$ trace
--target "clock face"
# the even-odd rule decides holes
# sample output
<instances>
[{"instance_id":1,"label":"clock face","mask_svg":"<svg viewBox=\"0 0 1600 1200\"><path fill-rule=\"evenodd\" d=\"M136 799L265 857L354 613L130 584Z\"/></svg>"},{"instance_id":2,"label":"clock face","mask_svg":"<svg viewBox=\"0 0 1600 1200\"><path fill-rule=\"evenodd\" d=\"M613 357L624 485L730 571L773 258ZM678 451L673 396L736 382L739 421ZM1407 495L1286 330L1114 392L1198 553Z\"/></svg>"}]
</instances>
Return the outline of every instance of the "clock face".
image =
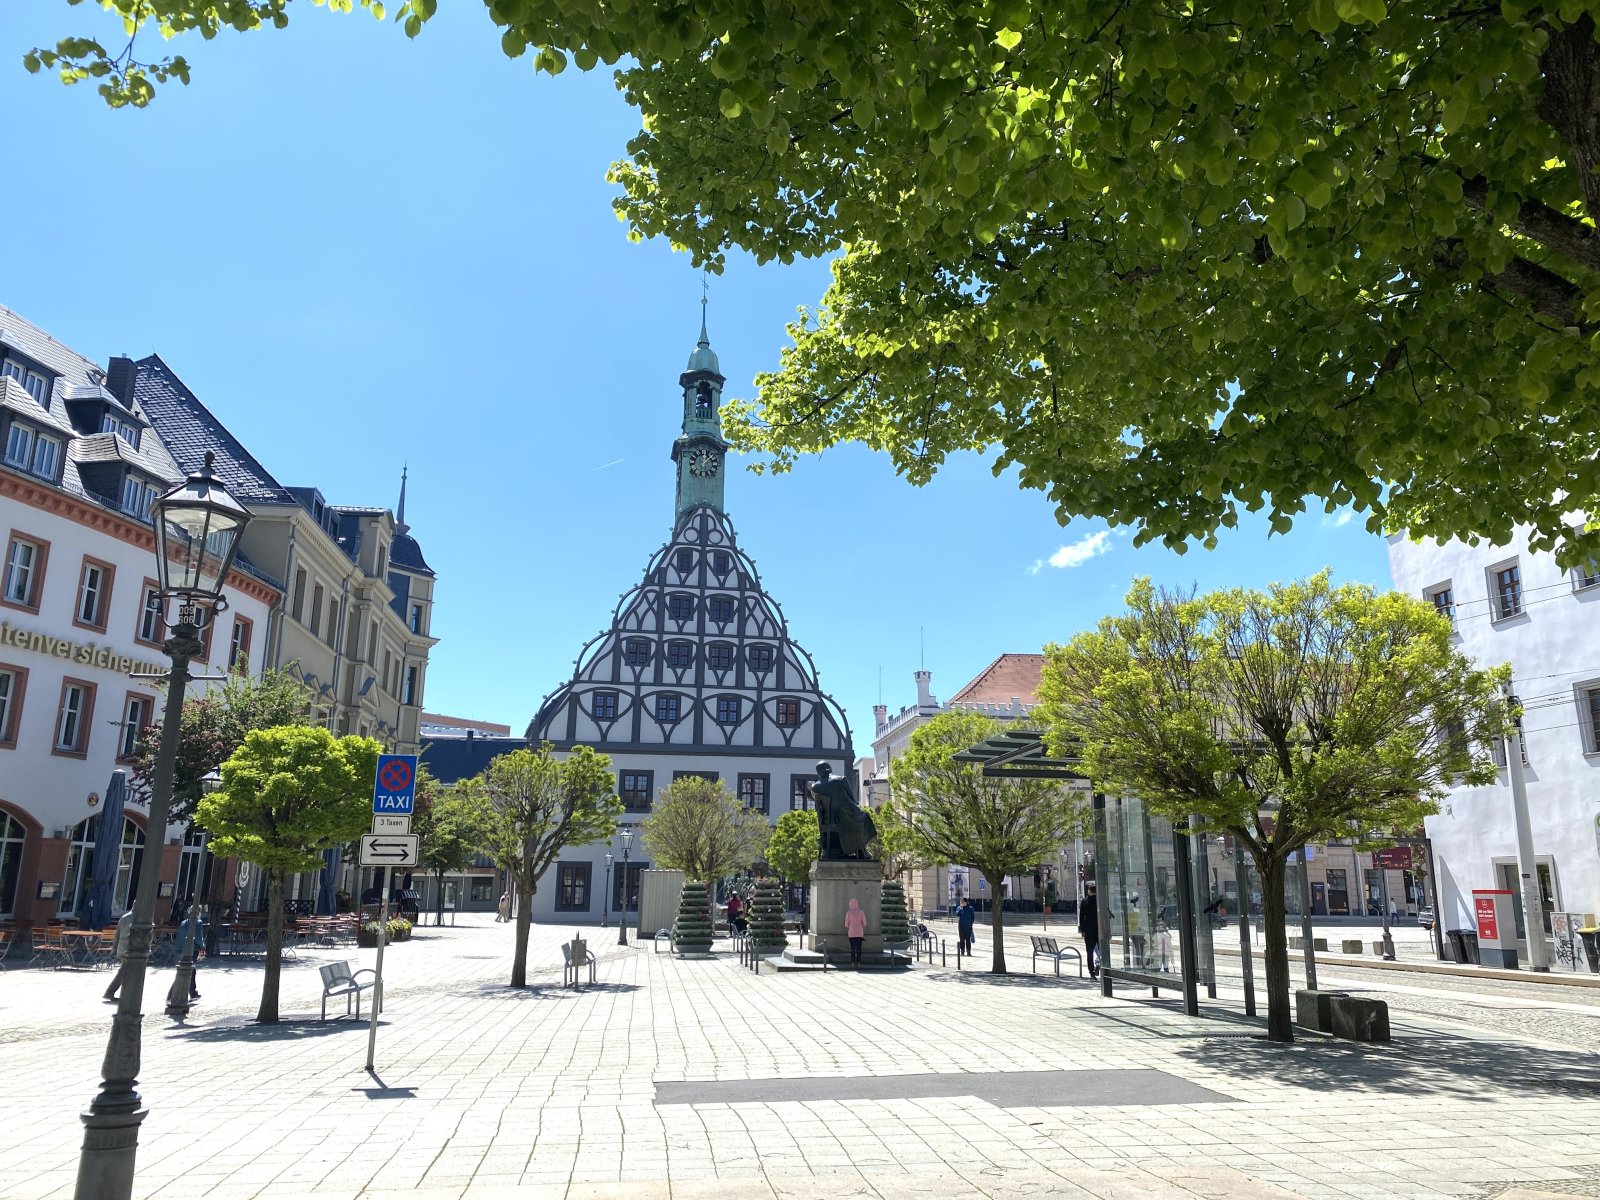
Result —
<instances>
[{"instance_id":1,"label":"clock face","mask_svg":"<svg viewBox=\"0 0 1600 1200\"><path fill-rule=\"evenodd\" d=\"M708 478L716 475L719 464L719 457L716 451L706 448L700 448L691 452L688 462L690 472L695 476Z\"/></svg>"}]
</instances>

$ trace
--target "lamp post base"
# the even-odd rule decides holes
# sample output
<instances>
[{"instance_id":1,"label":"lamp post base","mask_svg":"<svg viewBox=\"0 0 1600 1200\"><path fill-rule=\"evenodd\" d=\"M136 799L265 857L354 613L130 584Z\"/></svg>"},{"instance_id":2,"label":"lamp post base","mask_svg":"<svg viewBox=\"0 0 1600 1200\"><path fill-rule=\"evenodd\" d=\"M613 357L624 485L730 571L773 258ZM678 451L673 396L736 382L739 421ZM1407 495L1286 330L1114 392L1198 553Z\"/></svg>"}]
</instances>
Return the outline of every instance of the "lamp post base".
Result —
<instances>
[{"instance_id":1,"label":"lamp post base","mask_svg":"<svg viewBox=\"0 0 1600 1200\"><path fill-rule=\"evenodd\" d=\"M183 960L178 963L175 977L166 999L165 1015L182 1020L187 1016L193 1002L191 991L193 984L195 965L192 960Z\"/></svg>"},{"instance_id":2,"label":"lamp post base","mask_svg":"<svg viewBox=\"0 0 1600 1200\"><path fill-rule=\"evenodd\" d=\"M84 1132L75 1191L75 1200L104 1200L111 1197L128 1197L132 1196L139 1129L148 1112L137 1092L130 1087L124 1090L102 1089L89 1108L81 1114Z\"/></svg>"}]
</instances>

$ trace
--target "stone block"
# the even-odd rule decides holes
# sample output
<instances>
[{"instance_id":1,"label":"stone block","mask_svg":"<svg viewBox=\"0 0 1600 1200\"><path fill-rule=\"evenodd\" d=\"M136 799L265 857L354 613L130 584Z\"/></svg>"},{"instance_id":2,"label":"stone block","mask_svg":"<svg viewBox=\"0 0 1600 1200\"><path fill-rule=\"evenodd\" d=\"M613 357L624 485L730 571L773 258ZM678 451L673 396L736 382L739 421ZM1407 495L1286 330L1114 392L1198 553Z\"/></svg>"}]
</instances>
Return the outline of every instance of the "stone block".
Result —
<instances>
[{"instance_id":1,"label":"stone block","mask_svg":"<svg viewBox=\"0 0 1600 1200\"><path fill-rule=\"evenodd\" d=\"M1304 946L1304 941L1303 937L1295 936L1288 937L1288 947L1292 950L1303 950Z\"/></svg>"},{"instance_id":2,"label":"stone block","mask_svg":"<svg viewBox=\"0 0 1600 1200\"><path fill-rule=\"evenodd\" d=\"M1362 941L1358 938L1356 939L1344 939L1341 944L1343 953L1348 954L1358 954L1362 953Z\"/></svg>"},{"instance_id":3,"label":"stone block","mask_svg":"<svg viewBox=\"0 0 1600 1200\"><path fill-rule=\"evenodd\" d=\"M1390 1042L1390 1021L1386 1003L1382 1000L1344 995L1335 995L1329 998L1332 1021L1331 1031L1335 1036L1363 1042Z\"/></svg>"},{"instance_id":4,"label":"stone block","mask_svg":"<svg viewBox=\"0 0 1600 1200\"><path fill-rule=\"evenodd\" d=\"M1328 938L1313 938L1313 951L1327 952L1329 948Z\"/></svg>"},{"instance_id":5,"label":"stone block","mask_svg":"<svg viewBox=\"0 0 1600 1200\"><path fill-rule=\"evenodd\" d=\"M823 860L813 864L811 872L811 935L805 944L807 949L819 949L818 940L824 938L827 951L847 951L848 945L844 928L844 917L850 899L856 899L868 918L862 952L868 955L880 955L883 948L882 913L882 865L874 861L846 860Z\"/></svg>"},{"instance_id":6,"label":"stone block","mask_svg":"<svg viewBox=\"0 0 1600 1200\"><path fill-rule=\"evenodd\" d=\"M1331 1003L1337 998L1346 996L1346 993L1306 989L1299 989L1295 991L1296 1011L1296 1024L1304 1028L1331 1033L1333 1023Z\"/></svg>"}]
</instances>

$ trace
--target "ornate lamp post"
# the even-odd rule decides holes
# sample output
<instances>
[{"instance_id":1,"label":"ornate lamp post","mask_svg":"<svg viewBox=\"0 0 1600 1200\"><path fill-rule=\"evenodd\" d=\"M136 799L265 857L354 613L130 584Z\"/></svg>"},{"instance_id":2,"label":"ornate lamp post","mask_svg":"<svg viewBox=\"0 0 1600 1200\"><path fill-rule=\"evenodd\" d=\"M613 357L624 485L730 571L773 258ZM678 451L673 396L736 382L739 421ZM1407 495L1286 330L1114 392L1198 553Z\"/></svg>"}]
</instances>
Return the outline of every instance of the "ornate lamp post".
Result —
<instances>
[{"instance_id":1,"label":"ornate lamp post","mask_svg":"<svg viewBox=\"0 0 1600 1200\"><path fill-rule=\"evenodd\" d=\"M180 939L180 955L174 980L167 996L165 1012L167 1016L182 1019L186 1016L191 1006L191 993L195 968L195 955L202 947L197 944L197 938L191 937ZM201 778L201 789L204 794L212 794L221 787L220 771L214 769ZM199 906L197 901L189 910L188 919L192 919Z\"/></svg>"},{"instance_id":2,"label":"ornate lamp post","mask_svg":"<svg viewBox=\"0 0 1600 1200\"><path fill-rule=\"evenodd\" d=\"M225 604L222 589L249 514L211 474L213 455L207 451L204 469L153 502L151 512L162 601L176 604L177 618L163 647L172 662L149 806L148 826L154 847L158 850L167 825L189 660L204 652L200 631ZM76 1200L125 1200L132 1195L139 1127L148 1112L135 1088L140 1067L142 1002L160 872L160 853L148 851L142 858L123 984L103 1064L101 1088L82 1117L85 1128L75 1192Z\"/></svg>"},{"instance_id":3,"label":"ornate lamp post","mask_svg":"<svg viewBox=\"0 0 1600 1200\"><path fill-rule=\"evenodd\" d=\"M623 857L620 869L621 899L619 918L619 933L618 946L628 946L627 934L628 926L629 890L630 880L628 870L629 855L634 831L631 825L623 825L620 831L623 849Z\"/></svg>"},{"instance_id":4,"label":"ornate lamp post","mask_svg":"<svg viewBox=\"0 0 1600 1200\"><path fill-rule=\"evenodd\" d=\"M603 890L603 907L602 928L609 924L609 905L611 869L614 857L612 852L608 850L604 855L605 865L605 884Z\"/></svg>"}]
</instances>

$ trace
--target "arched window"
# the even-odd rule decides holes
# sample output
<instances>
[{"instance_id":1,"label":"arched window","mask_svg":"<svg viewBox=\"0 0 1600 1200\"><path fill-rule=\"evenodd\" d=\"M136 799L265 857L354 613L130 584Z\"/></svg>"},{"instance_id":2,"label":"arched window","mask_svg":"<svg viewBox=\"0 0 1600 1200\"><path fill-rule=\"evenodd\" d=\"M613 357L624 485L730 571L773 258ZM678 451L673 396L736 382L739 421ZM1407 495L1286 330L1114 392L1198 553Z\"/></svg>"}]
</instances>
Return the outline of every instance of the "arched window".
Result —
<instances>
[{"instance_id":1,"label":"arched window","mask_svg":"<svg viewBox=\"0 0 1600 1200\"><path fill-rule=\"evenodd\" d=\"M180 855L174 898L188 902L199 901L204 895L204 867L206 859L206 843L208 835L205 831L191 824L185 834Z\"/></svg>"},{"instance_id":2,"label":"arched window","mask_svg":"<svg viewBox=\"0 0 1600 1200\"><path fill-rule=\"evenodd\" d=\"M58 904L58 916L78 916L87 905L95 843L97 839L101 816L97 812L74 826L71 832L71 844L64 874L62 891ZM113 910L120 912L130 907L133 881L136 876L145 840L144 832L129 818L124 815L119 857L112 899Z\"/></svg>"},{"instance_id":3,"label":"arched window","mask_svg":"<svg viewBox=\"0 0 1600 1200\"><path fill-rule=\"evenodd\" d=\"M15 912L15 902L23 850L25 842L25 830L19 820L0 809L0 917L13 916Z\"/></svg>"}]
</instances>

